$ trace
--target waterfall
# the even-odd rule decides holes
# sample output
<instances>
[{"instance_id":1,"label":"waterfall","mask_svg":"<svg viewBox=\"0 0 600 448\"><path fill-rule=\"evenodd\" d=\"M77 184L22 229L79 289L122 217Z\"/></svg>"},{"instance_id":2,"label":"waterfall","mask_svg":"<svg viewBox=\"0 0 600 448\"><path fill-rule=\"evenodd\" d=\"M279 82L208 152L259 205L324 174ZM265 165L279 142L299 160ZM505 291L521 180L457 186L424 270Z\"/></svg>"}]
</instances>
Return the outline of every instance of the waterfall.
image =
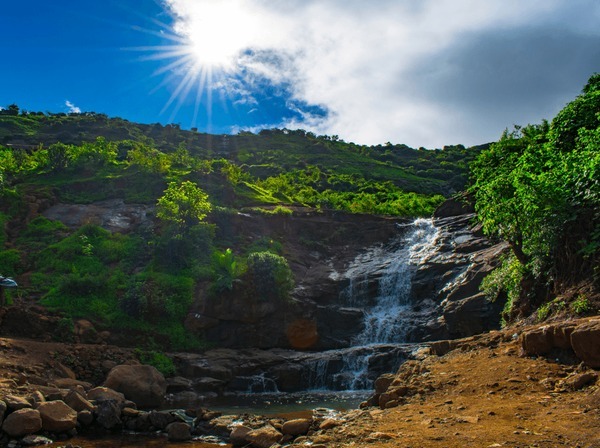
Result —
<instances>
[{"instance_id":1,"label":"waterfall","mask_svg":"<svg viewBox=\"0 0 600 448\"><path fill-rule=\"evenodd\" d=\"M413 222L412 227L397 250L391 253L387 253L387 262L379 281L378 294L375 300L375 306L365 312L365 328L356 338L354 342L355 345L367 345L381 343L397 343L404 342L405 336L405 315L411 304L410 300L411 280L418 265L433 247L438 232L431 219L418 219Z\"/></svg>"},{"instance_id":2,"label":"waterfall","mask_svg":"<svg viewBox=\"0 0 600 448\"><path fill-rule=\"evenodd\" d=\"M410 295L412 278L418 266L433 250L439 230L434 226L431 219L417 219L410 226L408 232L392 250L375 249L371 254L358 261L357 265L349 270L350 277L349 286L343 293L344 298L351 304L359 303L364 299L366 279L369 269L377 269L379 276L377 295L374 300L374 305L365 311L364 329L353 341L354 349L346 352L343 357L344 367L339 375L344 379L344 388L351 390L361 390L371 388L374 374L372 366L374 358L382 352L376 347L380 344L399 344L405 342L407 319L410 319L411 299ZM403 360L398 358L398 364Z\"/></svg>"}]
</instances>

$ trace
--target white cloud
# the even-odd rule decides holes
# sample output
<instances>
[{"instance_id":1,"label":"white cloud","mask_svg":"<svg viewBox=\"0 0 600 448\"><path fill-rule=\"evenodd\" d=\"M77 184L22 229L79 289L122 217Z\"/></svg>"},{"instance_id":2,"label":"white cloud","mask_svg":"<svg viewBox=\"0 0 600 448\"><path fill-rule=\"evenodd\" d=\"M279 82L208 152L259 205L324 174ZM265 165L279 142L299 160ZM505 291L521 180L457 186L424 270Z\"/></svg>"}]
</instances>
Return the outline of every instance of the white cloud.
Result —
<instances>
[{"instance_id":1,"label":"white cloud","mask_svg":"<svg viewBox=\"0 0 600 448\"><path fill-rule=\"evenodd\" d=\"M74 113L78 114L81 113L81 109L68 100L66 100L65 103L66 107L69 109L69 113Z\"/></svg>"},{"instance_id":2,"label":"white cloud","mask_svg":"<svg viewBox=\"0 0 600 448\"><path fill-rule=\"evenodd\" d=\"M227 22L227 14L212 17L213 42L226 41L228 54L253 49L238 58L236 67L243 70L248 95L265 78L275 85L285 85L293 100L322 107L329 112L326 117L309 115L281 124L289 128L300 127L320 133L336 134L348 141L371 144L389 141L431 147L457 143L474 144L496 139L504 128L522 120L538 121L542 117L550 118L558 110L541 110L541 115L517 113L524 101L534 101L533 96L514 97L514 108L500 115L488 101L470 101L468 97L451 101L433 96L432 92L460 90L462 75L474 69L480 77L489 76L490 101L497 95L505 100L512 90L493 92L498 76L504 76L500 66L511 62L502 59L488 62L486 66L478 66L478 57L486 54L486 48L470 47L470 59L463 54L462 66L454 66L452 56L457 52L491 34L507 39L518 30L547 29L559 34L566 33L598 37L597 23L600 18L600 4L590 0L379 0L372 1L355 0L221 0L219 5L233 17L245 17ZM177 32L189 36L217 3L213 0L166 0L178 20ZM572 97L583 85L581 79L574 79L569 91L542 103L556 107ZM532 83L534 74L528 78L515 77L514 83ZM493 120L482 120L484 114L493 115ZM593 62L599 71L600 61ZM578 62L589 56L582 54ZM546 76L560 76L549 72Z\"/></svg>"}]
</instances>

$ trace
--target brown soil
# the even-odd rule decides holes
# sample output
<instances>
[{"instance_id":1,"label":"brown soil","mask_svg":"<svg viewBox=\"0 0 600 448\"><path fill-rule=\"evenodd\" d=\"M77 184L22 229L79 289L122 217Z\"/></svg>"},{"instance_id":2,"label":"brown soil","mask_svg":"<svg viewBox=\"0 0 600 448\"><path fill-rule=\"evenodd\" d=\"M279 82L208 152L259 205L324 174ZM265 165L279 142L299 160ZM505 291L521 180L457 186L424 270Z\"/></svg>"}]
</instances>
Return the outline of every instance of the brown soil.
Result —
<instances>
[{"instance_id":1,"label":"brown soil","mask_svg":"<svg viewBox=\"0 0 600 448\"><path fill-rule=\"evenodd\" d=\"M397 407L389 409L369 408L365 410L350 411L345 417L346 422L330 430L317 432L309 437L313 444L331 447L361 447L365 446L418 448L437 447L600 447L600 387L595 384L576 391L563 387L563 381L571 376L586 370L583 366L559 362L553 359L521 357L517 341L511 341L509 333L492 333L483 336L442 357L427 356L419 363L420 371L405 379L420 392L407 398ZM69 352L80 353L106 352L107 347L49 343L7 338L0 339L0 395L9 393L23 395L36 389L35 379L52 377L57 367L57 357Z\"/></svg>"},{"instance_id":2,"label":"brown soil","mask_svg":"<svg viewBox=\"0 0 600 448\"><path fill-rule=\"evenodd\" d=\"M321 440L329 447L363 446L420 448L433 447L600 447L600 389L597 385L574 391L564 387L561 381L586 369L582 366L563 364L553 359L520 357L518 342L491 342L496 338L490 335L480 338L479 343L449 353L442 357L430 356L423 360L421 371L408 380L426 392L409 397L403 405L385 410L373 408L357 414L357 418L323 435Z\"/></svg>"}]
</instances>

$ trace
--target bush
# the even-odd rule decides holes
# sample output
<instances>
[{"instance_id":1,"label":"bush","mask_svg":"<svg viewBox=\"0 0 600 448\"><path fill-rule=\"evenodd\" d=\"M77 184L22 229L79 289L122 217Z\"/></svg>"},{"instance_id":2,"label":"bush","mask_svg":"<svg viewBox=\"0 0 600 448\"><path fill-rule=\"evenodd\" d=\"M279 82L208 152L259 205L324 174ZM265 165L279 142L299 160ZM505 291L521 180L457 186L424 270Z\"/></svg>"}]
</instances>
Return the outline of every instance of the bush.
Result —
<instances>
[{"instance_id":1,"label":"bush","mask_svg":"<svg viewBox=\"0 0 600 448\"><path fill-rule=\"evenodd\" d=\"M148 351L137 349L136 348L135 353L142 364L150 365L154 367L161 373L166 377L175 375L176 369L172 359L165 355L164 353L156 351Z\"/></svg>"},{"instance_id":2,"label":"bush","mask_svg":"<svg viewBox=\"0 0 600 448\"><path fill-rule=\"evenodd\" d=\"M294 284L293 276L286 259L284 257L268 252L256 252L249 255L247 261L247 273L254 292L260 299L267 300L288 299Z\"/></svg>"}]
</instances>

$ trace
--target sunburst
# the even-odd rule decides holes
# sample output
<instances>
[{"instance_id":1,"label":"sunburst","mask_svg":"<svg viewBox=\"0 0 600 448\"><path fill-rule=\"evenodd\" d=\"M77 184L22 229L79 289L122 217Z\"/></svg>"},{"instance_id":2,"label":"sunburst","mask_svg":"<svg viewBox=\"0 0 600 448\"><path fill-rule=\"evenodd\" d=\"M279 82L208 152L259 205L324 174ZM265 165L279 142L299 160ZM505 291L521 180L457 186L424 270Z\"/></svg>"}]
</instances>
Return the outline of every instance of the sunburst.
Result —
<instances>
[{"instance_id":1,"label":"sunburst","mask_svg":"<svg viewBox=\"0 0 600 448\"><path fill-rule=\"evenodd\" d=\"M209 119L211 119L212 92L216 86L223 85L227 78L231 78L239 67L240 59L262 35L254 12L249 11L243 2L237 0L211 1L201 0L194 4L194 9L185 15L175 15L173 26L151 19L161 30L138 28L139 31L158 36L165 41L165 45L131 47L127 49L146 53L141 60L158 60L165 61L164 65L153 73L153 76L163 76L162 81L153 89L152 93L161 89L168 85L176 85L161 111L161 114L171 110L169 121L173 121L185 101L193 95L195 99L195 107L191 126L196 126L200 107L204 98ZM167 5L171 5L178 0L168 0Z\"/></svg>"}]
</instances>

